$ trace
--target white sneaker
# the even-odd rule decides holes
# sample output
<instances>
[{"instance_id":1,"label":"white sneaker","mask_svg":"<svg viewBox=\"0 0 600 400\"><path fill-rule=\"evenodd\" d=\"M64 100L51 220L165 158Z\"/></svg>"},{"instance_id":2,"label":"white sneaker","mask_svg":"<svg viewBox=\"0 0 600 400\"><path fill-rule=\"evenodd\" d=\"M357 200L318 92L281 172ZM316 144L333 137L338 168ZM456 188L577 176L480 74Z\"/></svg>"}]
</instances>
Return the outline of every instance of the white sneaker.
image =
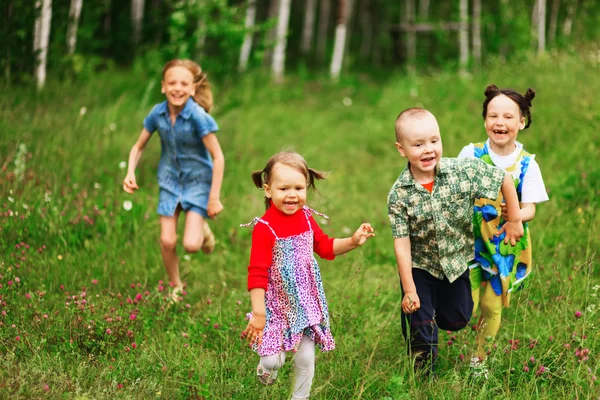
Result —
<instances>
[{"instance_id":1,"label":"white sneaker","mask_svg":"<svg viewBox=\"0 0 600 400\"><path fill-rule=\"evenodd\" d=\"M261 365L259 364L257 368L257 375L260 382L266 386L269 386L274 384L276 380L278 372L277 370L273 371L270 371L266 369Z\"/></svg>"},{"instance_id":2,"label":"white sneaker","mask_svg":"<svg viewBox=\"0 0 600 400\"><path fill-rule=\"evenodd\" d=\"M474 356L470 361L470 368L471 368L473 372L473 376L479 378L481 377L487 380L488 378L488 368L487 368L485 360L480 359L478 356Z\"/></svg>"}]
</instances>

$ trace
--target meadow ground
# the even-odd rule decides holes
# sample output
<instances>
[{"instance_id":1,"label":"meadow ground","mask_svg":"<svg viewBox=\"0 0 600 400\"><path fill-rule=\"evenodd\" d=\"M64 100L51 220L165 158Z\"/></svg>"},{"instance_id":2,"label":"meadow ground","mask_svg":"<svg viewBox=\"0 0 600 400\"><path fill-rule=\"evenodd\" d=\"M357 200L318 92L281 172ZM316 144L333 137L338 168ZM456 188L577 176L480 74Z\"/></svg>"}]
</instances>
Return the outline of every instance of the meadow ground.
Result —
<instances>
[{"instance_id":1,"label":"meadow ground","mask_svg":"<svg viewBox=\"0 0 600 400\"><path fill-rule=\"evenodd\" d=\"M122 192L123 164L152 104L161 101L157 77L150 82L133 73L101 74L88 83L66 84L52 81L40 96L22 88L2 88L0 103L0 398L129 398L284 399L289 397L291 364L285 366L276 386L261 387L255 377L257 358L239 338L250 306L245 284L251 231L239 226L264 212L262 193L253 187L249 172L262 168L270 155L287 147L301 152L313 168L331 171L328 179L317 183L320 194L310 194L309 205L331 217L321 225L333 237L347 236L363 221L371 221L378 235L361 248L332 262L320 261L338 349L318 355L313 399L517 399L600 398L600 288L599 255L600 140L597 95L600 91L599 52L586 51L579 54L557 54L540 59L490 63L483 72L462 78L450 71L410 77L397 72L376 80L365 77L346 78L337 84L291 77L284 87L264 86L264 79L247 77L217 92L215 116L220 125L219 138L227 159L222 201L227 209L213 224L218 246L212 256L181 254L181 270L188 289L182 304L169 306L165 299L169 289L158 246L157 185L155 177L160 148L159 139L152 139L136 173L141 189L133 196ZM540 205L532 225L535 269L528 288L515 294L488 362L491 373L487 381L473 376L468 361L475 348L473 329L440 334L440 373L434 382L412 374L399 324L399 286L386 207L387 192L405 164L394 148L393 128L395 116L404 108L422 104L438 117L444 141L444 156L456 156L465 143L485 140L481 110L484 87L490 83L523 91L530 86L536 89L532 126L518 137L537 156L552 201Z\"/></svg>"}]
</instances>

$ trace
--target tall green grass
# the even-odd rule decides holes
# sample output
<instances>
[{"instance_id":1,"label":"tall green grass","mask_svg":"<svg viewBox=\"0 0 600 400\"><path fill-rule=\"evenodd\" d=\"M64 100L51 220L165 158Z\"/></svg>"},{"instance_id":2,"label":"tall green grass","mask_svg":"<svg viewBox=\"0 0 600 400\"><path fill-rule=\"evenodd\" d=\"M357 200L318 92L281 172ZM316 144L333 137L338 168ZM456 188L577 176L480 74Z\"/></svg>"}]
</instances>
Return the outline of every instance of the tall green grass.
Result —
<instances>
[{"instance_id":1,"label":"tall green grass","mask_svg":"<svg viewBox=\"0 0 600 400\"><path fill-rule=\"evenodd\" d=\"M120 189L125 170L119 167L140 132L142 120L154 103L162 101L157 83L126 72L99 75L91 82L73 84L53 81L38 95L25 88L4 88L0 99L0 398L128 398L285 399L290 395L291 363L285 366L275 386L261 387L254 374L258 358L239 338L250 306L245 284L251 232L238 226L263 213L262 193L253 187L249 172L262 168L270 155L288 147L303 154L311 167L331 172L327 180L318 182L319 194L310 194L309 205L332 217L321 226L332 237L346 236L363 221L371 221L378 235L361 248L332 262L320 261L337 347L335 351L318 355L312 398L321 399L518 399L599 398L600 361L600 275L598 271L600 170L597 95L600 90L598 52L587 51L580 54L557 54L518 63L491 62L482 72L462 78L449 71L419 77L393 73L384 78L348 77L335 85L319 79L272 86L252 75L217 91L215 116L221 127L219 138L227 160L222 199L226 210L212 225L218 239L213 255L181 256L181 271L188 290L181 305L169 305L164 299L169 290L158 244L156 169L160 152L159 140L152 138L136 173L141 189L132 197ZM503 316L503 324L488 362L491 373L487 381L474 377L467 363L475 348L475 333L470 327L454 335L440 332L440 367L436 381L413 375L400 328L400 293L386 208L387 192L406 163L394 148L393 120L401 110L420 104L435 113L442 131L445 156L455 156L466 143L485 140L481 110L484 88L490 83L523 91L536 88L532 127L518 136L541 166L551 200L539 206L532 228L536 266L528 288L518 293ZM122 207L125 199L134 203L130 212Z\"/></svg>"}]
</instances>

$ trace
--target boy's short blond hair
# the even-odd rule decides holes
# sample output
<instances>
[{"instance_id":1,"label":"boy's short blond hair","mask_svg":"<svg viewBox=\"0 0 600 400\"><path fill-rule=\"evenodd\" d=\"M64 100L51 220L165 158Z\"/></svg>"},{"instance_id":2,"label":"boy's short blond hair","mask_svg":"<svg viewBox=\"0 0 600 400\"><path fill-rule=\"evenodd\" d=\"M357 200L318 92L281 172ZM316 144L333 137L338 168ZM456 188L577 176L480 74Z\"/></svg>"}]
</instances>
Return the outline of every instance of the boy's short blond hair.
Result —
<instances>
[{"instance_id":1,"label":"boy's short blond hair","mask_svg":"<svg viewBox=\"0 0 600 400\"><path fill-rule=\"evenodd\" d=\"M405 123L411 119L422 119L428 116L434 116L431 112L423 108L414 107L405 110L400 113L397 118L395 124L395 131L396 141L400 142L405 131Z\"/></svg>"}]
</instances>

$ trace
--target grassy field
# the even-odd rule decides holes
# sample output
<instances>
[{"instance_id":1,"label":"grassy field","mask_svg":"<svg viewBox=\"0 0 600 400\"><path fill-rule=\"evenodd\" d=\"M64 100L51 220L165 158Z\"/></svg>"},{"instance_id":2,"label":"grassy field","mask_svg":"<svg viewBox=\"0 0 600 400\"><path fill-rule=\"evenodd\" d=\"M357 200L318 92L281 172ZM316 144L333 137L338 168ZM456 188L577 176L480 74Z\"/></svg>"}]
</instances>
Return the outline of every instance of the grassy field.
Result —
<instances>
[{"instance_id":1,"label":"grassy field","mask_svg":"<svg viewBox=\"0 0 600 400\"><path fill-rule=\"evenodd\" d=\"M123 399L227 399L288 399L292 367L288 362L274 387L261 387L254 374L258 357L239 339L250 304L245 285L251 232L239 226L264 212L262 193L253 187L249 172L263 167L269 155L289 147L303 154L311 167L331 171L328 179L318 183L319 194L310 194L309 205L331 217L322 227L331 236L346 236L364 221L371 221L378 235L356 252L320 263L338 349L318 355L312 399L600 399L600 278L598 248L600 244L600 137L597 99L600 92L599 53L587 51L577 55L560 54L514 64L492 63L481 73L462 78L450 71L412 77L394 73L376 80L365 77L348 78L334 85L322 80L298 81L294 76L282 87L265 86L264 79L248 77L217 91L215 117L220 125L219 139L226 155L226 172L222 200L227 210L212 224L218 241L213 255L181 255L181 271L188 290L181 305L167 305L168 286L158 244L157 191L156 172L161 142L153 138L136 173L141 189L133 196L122 192L123 164L151 106L161 100L157 76L150 81L132 73L104 74L87 83L67 84L52 81L40 96L22 88L3 88L0 98L0 398ZM445 156L456 156L464 144L485 140L481 110L484 87L490 83L523 91L530 86L536 89L532 127L518 136L541 166L551 200L539 206L532 228L536 266L528 288L515 295L511 308L505 311L497 345L489 359L490 377L486 380L473 377L467 362L475 349L475 333L470 327L452 336L441 331L439 377L432 382L413 375L400 329L399 286L386 207L387 192L406 163L394 149L393 124L398 113L409 106L424 105L437 116L442 132ZM134 203L131 210L124 209L126 199Z\"/></svg>"}]
</instances>

